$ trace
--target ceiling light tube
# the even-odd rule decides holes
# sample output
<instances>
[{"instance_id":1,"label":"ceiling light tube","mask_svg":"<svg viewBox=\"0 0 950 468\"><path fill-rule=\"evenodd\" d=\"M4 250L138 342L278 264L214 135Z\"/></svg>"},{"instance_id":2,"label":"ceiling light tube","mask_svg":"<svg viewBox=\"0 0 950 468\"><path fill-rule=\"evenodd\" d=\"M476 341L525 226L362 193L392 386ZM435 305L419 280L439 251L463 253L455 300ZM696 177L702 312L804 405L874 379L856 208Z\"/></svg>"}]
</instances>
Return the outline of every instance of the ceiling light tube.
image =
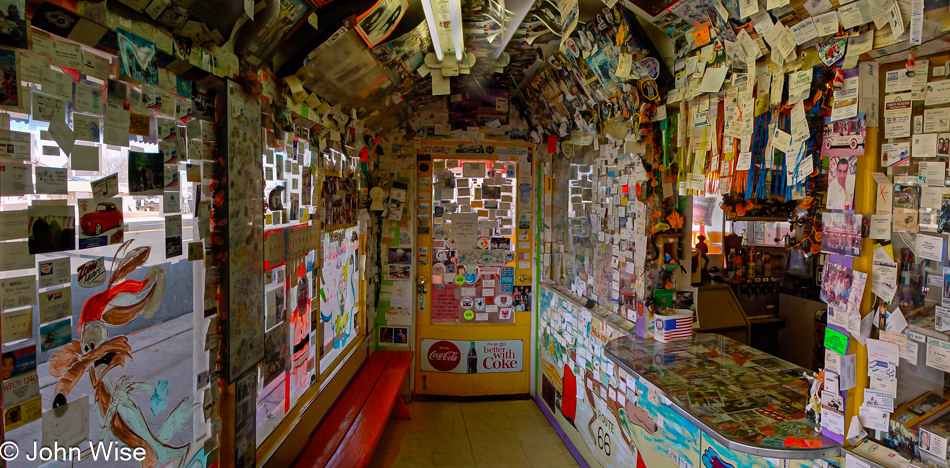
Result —
<instances>
[{"instance_id":1,"label":"ceiling light tube","mask_svg":"<svg viewBox=\"0 0 950 468\"><path fill-rule=\"evenodd\" d=\"M424 11L430 33L434 51L439 61L443 60L443 54L439 36L437 24L432 9L431 0L422 0Z\"/></svg>"},{"instance_id":2,"label":"ceiling light tube","mask_svg":"<svg viewBox=\"0 0 950 468\"><path fill-rule=\"evenodd\" d=\"M464 49L463 42L463 27L461 13L460 0L449 0L449 5L452 23L452 33L455 46L456 60L462 61Z\"/></svg>"}]
</instances>

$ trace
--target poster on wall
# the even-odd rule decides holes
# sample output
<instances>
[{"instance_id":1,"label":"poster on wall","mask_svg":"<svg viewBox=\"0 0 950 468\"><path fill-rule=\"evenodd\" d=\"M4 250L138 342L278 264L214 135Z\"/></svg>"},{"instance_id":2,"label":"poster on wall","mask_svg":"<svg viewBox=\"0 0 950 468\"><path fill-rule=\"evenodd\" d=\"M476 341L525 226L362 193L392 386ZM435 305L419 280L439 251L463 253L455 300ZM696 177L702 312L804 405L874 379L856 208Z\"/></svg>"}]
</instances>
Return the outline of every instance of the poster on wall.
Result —
<instances>
[{"instance_id":1,"label":"poster on wall","mask_svg":"<svg viewBox=\"0 0 950 468\"><path fill-rule=\"evenodd\" d=\"M523 368L523 340L470 341L422 339L422 371L434 372L465 373L485 373L521 372Z\"/></svg>"},{"instance_id":2,"label":"poster on wall","mask_svg":"<svg viewBox=\"0 0 950 468\"><path fill-rule=\"evenodd\" d=\"M361 15L357 19L357 30L366 43L371 47L377 45L389 36L399 23L409 6L408 0L379 0L372 8Z\"/></svg>"},{"instance_id":3,"label":"poster on wall","mask_svg":"<svg viewBox=\"0 0 950 468\"><path fill-rule=\"evenodd\" d=\"M325 233L323 243L323 258L321 263L320 306L319 312L322 329L319 346L320 350L320 366L321 372L333 363L358 333L356 327L359 308L359 273L358 268L359 246L359 237L358 228L354 227Z\"/></svg>"},{"instance_id":4,"label":"poster on wall","mask_svg":"<svg viewBox=\"0 0 950 468\"><path fill-rule=\"evenodd\" d=\"M228 80L228 135L241 135L240 141L228 142L228 179L245 186L244 190L233 190L228 192L229 221L228 225L229 251L229 305L231 316L227 322L228 380L233 381L249 369L255 368L264 356L264 291L262 278L264 274L263 219L263 187L260 183L263 177L262 160L260 98L247 98L237 83ZM156 155L162 165L161 155ZM250 437L252 447L254 438Z\"/></svg>"}]
</instances>

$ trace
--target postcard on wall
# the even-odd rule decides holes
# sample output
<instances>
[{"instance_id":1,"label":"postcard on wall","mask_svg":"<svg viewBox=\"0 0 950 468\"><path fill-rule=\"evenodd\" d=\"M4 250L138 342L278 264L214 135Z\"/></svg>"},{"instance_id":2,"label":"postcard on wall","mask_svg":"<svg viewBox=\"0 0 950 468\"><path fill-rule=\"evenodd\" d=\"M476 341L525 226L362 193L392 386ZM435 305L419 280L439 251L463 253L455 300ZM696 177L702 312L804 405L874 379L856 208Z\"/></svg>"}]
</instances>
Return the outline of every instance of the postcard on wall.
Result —
<instances>
[{"instance_id":1,"label":"postcard on wall","mask_svg":"<svg viewBox=\"0 0 950 468\"><path fill-rule=\"evenodd\" d=\"M78 200L80 230L79 235L79 249L85 249L120 243L124 240L124 220L121 198L107 198L82 199Z\"/></svg>"},{"instance_id":2,"label":"postcard on wall","mask_svg":"<svg viewBox=\"0 0 950 468\"><path fill-rule=\"evenodd\" d=\"M180 214L174 214L176 215L165 216L165 246L166 258L170 258L182 255L182 218Z\"/></svg>"},{"instance_id":3,"label":"postcard on wall","mask_svg":"<svg viewBox=\"0 0 950 468\"><path fill-rule=\"evenodd\" d=\"M33 254L72 250L75 249L75 212L73 207L66 205L34 205L29 208L29 252Z\"/></svg>"},{"instance_id":4,"label":"postcard on wall","mask_svg":"<svg viewBox=\"0 0 950 468\"><path fill-rule=\"evenodd\" d=\"M50 351L70 343L72 339L71 318L67 318L62 320L41 325L39 329L39 334L40 348L41 352L45 352Z\"/></svg>"},{"instance_id":5,"label":"postcard on wall","mask_svg":"<svg viewBox=\"0 0 950 468\"><path fill-rule=\"evenodd\" d=\"M33 308L29 307L25 309L13 310L0 314L0 333L3 339L3 344L8 344L17 341L33 339Z\"/></svg>"},{"instance_id":6,"label":"postcard on wall","mask_svg":"<svg viewBox=\"0 0 950 468\"><path fill-rule=\"evenodd\" d=\"M34 190L31 164L25 164L8 162L0 163L0 196L20 196L34 193Z\"/></svg>"},{"instance_id":7,"label":"postcard on wall","mask_svg":"<svg viewBox=\"0 0 950 468\"><path fill-rule=\"evenodd\" d=\"M5 79L13 83L20 83L19 74L19 55L16 50L3 47L0 47L0 67L4 71ZM19 112L21 101L23 94L20 86L4 86L0 92L0 109ZM2 30L0 30L0 40L4 35ZM23 101L29 101L29 95Z\"/></svg>"},{"instance_id":8,"label":"postcard on wall","mask_svg":"<svg viewBox=\"0 0 950 468\"><path fill-rule=\"evenodd\" d=\"M56 285L68 283L71 277L70 268L70 262L69 257L65 257L55 259L42 261L37 263L38 283L38 287L42 289ZM24 219L24 231L26 225Z\"/></svg>"},{"instance_id":9,"label":"postcard on wall","mask_svg":"<svg viewBox=\"0 0 950 468\"><path fill-rule=\"evenodd\" d=\"M164 156L160 153L148 153L136 151L130 151L128 156L129 162L128 167L129 173L128 177L129 181L129 193L133 195L161 195L164 191Z\"/></svg>"},{"instance_id":10,"label":"postcard on wall","mask_svg":"<svg viewBox=\"0 0 950 468\"><path fill-rule=\"evenodd\" d=\"M31 306L36 304L36 281L35 276L27 275L28 276L15 277L0 279L0 310L8 310L16 308Z\"/></svg>"}]
</instances>

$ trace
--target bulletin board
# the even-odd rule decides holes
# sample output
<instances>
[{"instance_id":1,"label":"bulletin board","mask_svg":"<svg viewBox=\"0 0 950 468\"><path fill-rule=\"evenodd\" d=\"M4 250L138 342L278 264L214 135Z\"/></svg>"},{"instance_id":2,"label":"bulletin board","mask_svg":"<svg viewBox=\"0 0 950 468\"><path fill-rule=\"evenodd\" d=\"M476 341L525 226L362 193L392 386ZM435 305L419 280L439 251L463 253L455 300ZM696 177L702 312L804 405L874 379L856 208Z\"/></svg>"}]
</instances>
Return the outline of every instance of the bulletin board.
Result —
<instances>
[{"instance_id":1,"label":"bulletin board","mask_svg":"<svg viewBox=\"0 0 950 468\"><path fill-rule=\"evenodd\" d=\"M516 162L480 160L437 159L433 161L433 245L434 259L432 269L433 302L431 318L434 323L513 323L514 251L512 247L516 209L515 194L517 183Z\"/></svg>"}]
</instances>

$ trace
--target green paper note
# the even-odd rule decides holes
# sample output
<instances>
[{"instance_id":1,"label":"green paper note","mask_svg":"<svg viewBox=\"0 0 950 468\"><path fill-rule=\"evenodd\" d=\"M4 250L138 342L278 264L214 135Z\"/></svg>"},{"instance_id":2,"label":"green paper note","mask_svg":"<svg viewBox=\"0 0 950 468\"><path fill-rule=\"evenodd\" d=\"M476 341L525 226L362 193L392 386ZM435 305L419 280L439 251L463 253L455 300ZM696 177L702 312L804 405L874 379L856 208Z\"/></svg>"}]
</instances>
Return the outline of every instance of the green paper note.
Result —
<instances>
[{"instance_id":1,"label":"green paper note","mask_svg":"<svg viewBox=\"0 0 950 468\"><path fill-rule=\"evenodd\" d=\"M825 347L834 351L841 355L847 354L848 336L837 331L831 328L825 328L825 336L824 345Z\"/></svg>"}]
</instances>

